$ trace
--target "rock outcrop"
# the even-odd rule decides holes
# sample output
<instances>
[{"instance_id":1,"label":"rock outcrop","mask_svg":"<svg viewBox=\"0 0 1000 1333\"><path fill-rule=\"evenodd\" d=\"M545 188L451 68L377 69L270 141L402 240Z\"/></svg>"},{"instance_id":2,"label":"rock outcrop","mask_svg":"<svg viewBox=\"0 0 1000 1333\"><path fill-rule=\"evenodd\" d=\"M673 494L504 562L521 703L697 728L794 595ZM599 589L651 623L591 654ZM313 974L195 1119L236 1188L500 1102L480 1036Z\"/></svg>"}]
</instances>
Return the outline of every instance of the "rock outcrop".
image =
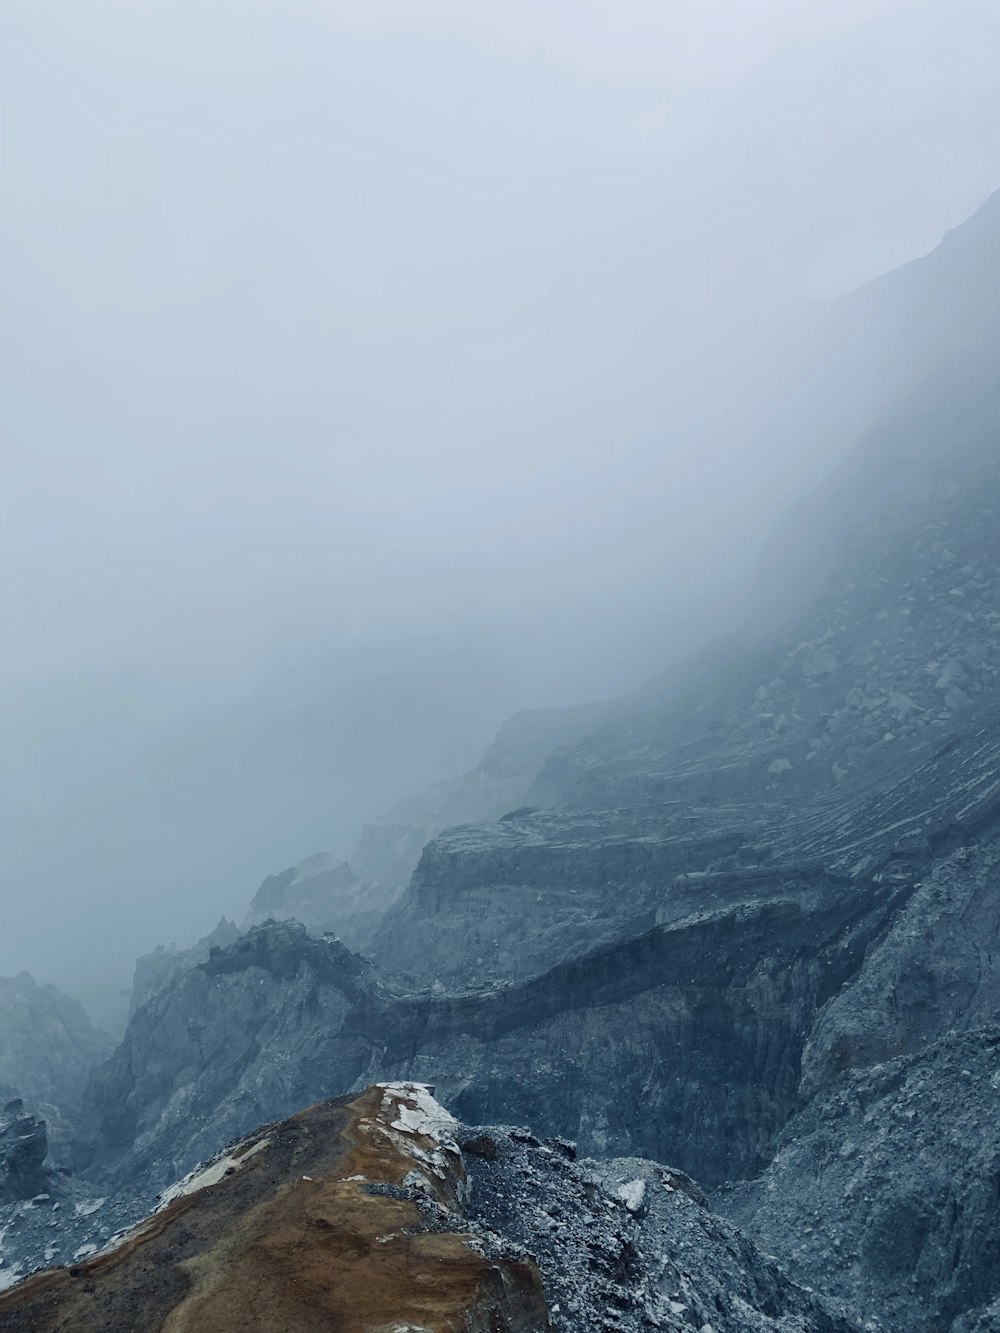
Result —
<instances>
[{"instance_id":1,"label":"rock outcrop","mask_svg":"<svg viewBox=\"0 0 1000 1333\"><path fill-rule=\"evenodd\" d=\"M87 1127L107 1179L137 1178L158 1187L208 1153L219 1135L231 1136L333 1091L379 1078L437 1078L438 1087L464 1119L526 1121L580 1140L583 1150L669 1159L709 1183L752 1173L765 1161L768 1143L797 1105L802 1048L816 1011L858 968L905 888L864 884L861 888L804 889L694 913L569 961L521 984L440 996L406 990L336 942L313 939L294 923L264 925L187 973L136 1014L121 1047L91 1084Z\"/></svg>"},{"instance_id":2,"label":"rock outcrop","mask_svg":"<svg viewBox=\"0 0 1000 1333\"><path fill-rule=\"evenodd\" d=\"M732 1225L710 1213L696 1184L682 1173L642 1160L578 1161L575 1146L562 1138L542 1142L527 1130L459 1125L423 1085L406 1082L378 1085L319 1105L239 1139L161 1195L156 1211L70 1266L42 1271L0 1297L0 1329L32 1329L33 1333L122 1329L306 1331L329 1327L355 1333L401 1330L478 1333L640 1333L653 1327L673 1333L861 1333L844 1309L795 1285Z\"/></svg>"},{"instance_id":3,"label":"rock outcrop","mask_svg":"<svg viewBox=\"0 0 1000 1333\"><path fill-rule=\"evenodd\" d=\"M549 1325L538 1269L526 1254L513 1259L498 1246L470 1234L464 1208L466 1181L462 1157L452 1135L454 1122L421 1087L399 1085L371 1088L354 1098L323 1104L234 1144L162 1196L158 1210L89 1258L30 1278L0 1298L0 1329L106 1331L110 1329L233 1330L314 1330L322 1326L358 1333L383 1329L463 1329L471 1333L538 1333Z\"/></svg>"},{"instance_id":4,"label":"rock outcrop","mask_svg":"<svg viewBox=\"0 0 1000 1333\"><path fill-rule=\"evenodd\" d=\"M241 933L235 923L222 917L215 929L189 948L180 949L174 944L167 946L162 945L136 959L129 1012L129 1017L169 984L174 978L189 968L208 959L213 948L228 945L238 939Z\"/></svg>"},{"instance_id":5,"label":"rock outcrop","mask_svg":"<svg viewBox=\"0 0 1000 1333\"><path fill-rule=\"evenodd\" d=\"M159 1188L229 1138L330 1094L388 1079L432 1082L466 1123L523 1122L598 1155L645 1159L619 1168L562 1166L559 1146L484 1130L467 1144L499 1230L538 1251L551 1320L560 1328L599 1327L590 1297L572 1297L598 1274L606 1327L847 1329L853 1317L797 1291L722 1223L708 1219L657 1159L700 1178L797 1278L850 1303L864 1327L957 1333L988 1329L1000 1297L997 1055L1000 828L1000 332L1000 200L925 260L844 305L842 333L861 317L885 322L887 387L857 449L775 540L768 566L797 565L731 639L615 705L517 723L473 774L399 810L368 833L350 871L325 862L266 881L255 915L306 915L314 934L288 921L266 921L177 968L134 1014L123 1044L89 1083L77 1160L96 1188ZM355 915L370 884L386 913L354 936L372 959L315 933L334 896ZM543 1157L573 1185L563 1196Z\"/></svg>"},{"instance_id":6,"label":"rock outcrop","mask_svg":"<svg viewBox=\"0 0 1000 1333\"><path fill-rule=\"evenodd\" d=\"M889 1328L925 1333L964 1327L962 1316L993 1300L1000 1289L1000 1028L994 1025L945 1036L920 1052L853 1071L812 1102L787 1126L764 1178L721 1199L721 1206L779 1256L797 1278L848 1299L855 1308L880 1310Z\"/></svg>"},{"instance_id":7,"label":"rock outcrop","mask_svg":"<svg viewBox=\"0 0 1000 1333\"><path fill-rule=\"evenodd\" d=\"M51 984L40 984L25 971L12 978L0 977L0 1104L19 1099L45 1116L52 1145L61 1153L70 1132L69 1125L76 1120L80 1102L92 1067L108 1055L113 1045L109 1037L93 1027L82 1005Z\"/></svg>"},{"instance_id":8,"label":"rock outcrop","mask_svg":"<svg viewBox=\"0 0 1000 1333\"><path fill-rule=\"evenodd\" d=\"M297 920L313 935L333 934L340 937L351 948L361 948L366 945L389 900L376 892L371 885L360 881L348 862L338 861L326 853L318 853L305 859L292 868L265 878L252 901L243 928L248 929L267 920Z\"/></svg>"},{"instance_id":9,"label":"rock outcrop","mask_svg":"<svg viewBox=\"0 0 1000 1333\"><path fill-rule=\"evenodd\" d=\"M30 1198L43 1191L46 1183L44 1164L48 1151L45 1121L26 1111L22 1100L14 1099L6 1104L0 1114L0 1203L9 1203Z\"/></svg>"}]
</instances>

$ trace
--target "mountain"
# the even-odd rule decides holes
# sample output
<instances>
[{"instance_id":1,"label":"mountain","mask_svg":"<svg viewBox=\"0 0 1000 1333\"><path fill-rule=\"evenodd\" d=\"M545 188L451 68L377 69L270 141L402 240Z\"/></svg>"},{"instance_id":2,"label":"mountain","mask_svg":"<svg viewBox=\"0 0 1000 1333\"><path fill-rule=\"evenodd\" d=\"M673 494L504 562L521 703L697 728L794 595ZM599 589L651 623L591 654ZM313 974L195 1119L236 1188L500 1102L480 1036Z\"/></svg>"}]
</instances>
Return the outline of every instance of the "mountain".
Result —
<instances>
[{"instance_id":1,"label":"mountain","mask_svg":"<svg viewBox=\"0 0 1000 1333\"><path fill-rule=\"evenodd\" d=\"M65 1143L68 1123L75 1121L91 1067L109 1055L113 1044L105 1034L93 1027L82 1005L50 984L40 984L26 971L12 978L0 977L0 1105L22 1099L32 1110L42 1110L49 1122L49 1137L60 1150Z\"/></svg>"},{"instance_id":2,"label":"mountain","mask_svg":"<svg viewBox=\"0 0 1000 1333\"><path fill-rule=\"evenodd\" d=\"M334 934L354 949L367 950L384 914L401 895L427 842L444 828L464 822L497 819L520 802L553 747L579 740L597 720L613 715L619 704L615 701L586 706L523 712L506 721L476 769L399 803L365 826L351 862L341 861L322 851L282 871L266 876L251 900L242 930L274 920L296 920L315 935ZM242 931L224 917L213 931L188 949L161 945L136 961L129 1016L182 971L208 959L211 949L232 943Z\"/></svg>"},{"instance_id":3,"label":"mountain","mask_svg":"<svg viewBox=\"0 0 1000 1333\"><path fill-rule=\"evenodd\" d=\"M156 1211L70 1266L41 1272L0 1298L0 1329L95 1331L124 1329L312 1331L321 1327L359 1333L381 1330L463 1330L467 1333L575 1333L583 1328L634 1333L653 1327L672 1333L711 1328L716 1333L861 1333L844 1311L794 1285L731 1225L709 1213L696 1186L682 1174L643 1160L577 1162L575 1146L561 1139L543 1142L524 1129L461 1126L421 1084L389 1082L316 1106L237 1141L161 1195Z\"/></svg>"},{"instance_id":4,"label":"mountain","mask_svg":"<svg viewBox=\"0 0 1000 1333\"><path fill-rule=\"evenodd\" d=\"M781 1270L834 1302L806 1310L720 1220L712 1234L731 1257L710 1304L648 1287L648 1259L672 1261L696 1225L649 1214L677 1242L659 1253L639 1235L587 1265L651 1303L650 1325L682 1313L694 1329L863 1327L929 1333L986 1333L1000 1303L998 1154L1000 975L1000 691L1000 203L995 199L929 256L843 302L803 339L795 410L783 428L811 445L802 387L825 385L813 404L816 438L861 436L823 486L804 499L768 545L757 599L728 637L626 698L585 710L518 720L474 773L385 821L350 867L314 860L264 883L246 932L171 963L132 1018L122 1044L92 1076L76 1126L75 1165L91 1188L123 1197L161 1188L231 1139L327 1097L384 1082L430 1083L465 1124L528 1124L597 1158L642 1158L644 1167L587 1167L582 1205L565 1196L551 1225L538 1192L479 1165L484 1211L516 1242L542 1257L582 1212L610 1216L606 1187L653 1181L656 1160L714 1190L715 1207L764 1244ZM321 932L327 908L358 912L364 884L382 885L382 917L366 923L365 956ZM862 433L859 380L888 365ZM565 1328L598 1327L588 1306L558 1299ZM853 406L831 423L825 410L837 386ZM504 1161L523 1138L486 1134ZM631 1328L632 1294L606 1327ZM555 1271L575 1272L569 1251L554 1253ZM701 1293L704 1267L691 1266L687 1286ZM313 928L269 918L299 911Z\"/></svg>"},{"instance_id":5,"label":"mountain","mask_svg":"<svg viewBox=\"0 0 1000 1333\"><path fill-rule=\"evenodd\" d=\"M358 877L374 891L384 911L407 885L426 844L441 831L455 825L493 821L522 804L527 792L549 754L557 747L578 742L600 721L615 714L620 705L614 701L565 708L528 710L506 720L478 766L460 777L437 785L429 791L400 802L365 827L351 864Z\"/></svg>"}]
</instances>

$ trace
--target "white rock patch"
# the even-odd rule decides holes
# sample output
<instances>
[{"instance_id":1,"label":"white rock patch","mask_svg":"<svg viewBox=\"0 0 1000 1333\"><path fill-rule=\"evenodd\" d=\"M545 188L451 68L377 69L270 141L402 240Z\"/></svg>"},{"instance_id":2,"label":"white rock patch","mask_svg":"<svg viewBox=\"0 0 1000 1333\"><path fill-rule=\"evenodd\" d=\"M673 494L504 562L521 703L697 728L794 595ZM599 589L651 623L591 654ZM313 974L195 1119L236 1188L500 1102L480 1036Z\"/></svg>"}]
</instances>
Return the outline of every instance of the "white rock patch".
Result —
<instances>
[{"instance_id":1,"label":"white rock patch","mask_svg":"<svg viewBox=\"0 0 1000 1333\"><path fill-rule=\"evenodd\" d=\"M639 1212L645 1200L646 1192L646 1181L637 1178L619 1185L616 1191L617 1197L622 1200L628 1210L633 1213Z\"/></svg>"},{"instance_id":2,"label":"white rock patch","mask_svg":"<svg viewBox=\"0 0 1000 1333\"><path fill-rule=\"evenodd\" d=\"M217 1184L228 1175L246 1165L250 1158L268 1146L271 1140L266 1137L246 1146L240 1144L230 1152L201 1165L178 1182L164 1190L158 1197L157 1212L178 1198Z\"/></svg>"},{"instance_id":3,"label":"white rock patch","mask_svg":"<svg viewBox=\"0 0 1000 1333\"><path fill-rule=\"evenodd\" d=\"M429 1085L407 1082L396 1082L376 1085L384 1091L380 1117L387 1124L390 1135L399 1149L423 1163L439 1178L444 1179L455 1164L449 1157L460 1160L461 1154L453 1133L458 1121L433 1097ZM416 1136L430 1141L430 1147L414 1142Z\"/></svg>"}]
</instances>

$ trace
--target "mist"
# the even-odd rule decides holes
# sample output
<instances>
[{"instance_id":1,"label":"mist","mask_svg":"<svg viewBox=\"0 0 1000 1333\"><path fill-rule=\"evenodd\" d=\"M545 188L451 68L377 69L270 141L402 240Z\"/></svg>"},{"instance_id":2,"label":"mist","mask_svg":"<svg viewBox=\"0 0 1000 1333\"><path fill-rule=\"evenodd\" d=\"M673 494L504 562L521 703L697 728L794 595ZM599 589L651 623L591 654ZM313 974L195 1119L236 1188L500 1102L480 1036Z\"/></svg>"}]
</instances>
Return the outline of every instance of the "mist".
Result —
<instances>
[{"instance_id":1,"label":"mist","mask_svg":"<svg viewBox=\"0 0 1000 1333\"><path fill-rule=\"evenodd\" d=\"M333 3L9 0L0 16L2 495L3 722L0 973L25 969L73 989L127 985L133 957L164 939L193 940L224 914L239 918L261 877L323 847L347 857L365 820L408 793L473 765L504 717L517 709L575 703L632 689L721 629L747 598L759 544L794 499L836 461L832 447L743 427L737 393L829 301L928 250L1000 184L1000 89L994 73L1000 14L992 0L816 0L582 3Z\"/></svg>"}]
</instances>

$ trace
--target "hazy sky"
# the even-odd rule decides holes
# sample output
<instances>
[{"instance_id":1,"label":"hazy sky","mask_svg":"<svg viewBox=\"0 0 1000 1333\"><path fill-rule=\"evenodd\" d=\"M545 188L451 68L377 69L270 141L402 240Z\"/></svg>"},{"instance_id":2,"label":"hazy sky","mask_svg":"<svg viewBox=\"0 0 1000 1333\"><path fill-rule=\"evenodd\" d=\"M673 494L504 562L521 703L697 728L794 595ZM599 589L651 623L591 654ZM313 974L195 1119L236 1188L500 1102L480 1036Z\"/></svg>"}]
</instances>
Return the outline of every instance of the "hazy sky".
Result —
<instances>
[{"instance_id":1,"label":"hazy sky","mask_svg":"<svg viewBox=\"0 0 1000 1333\"><path fill-rule=\"evenodd\" d=\"M6 651L0 674L7 818L0 888L17 906L0 949L0 970L64 974L82 938L97 961L104 930L126 954L233 910L275 864L344 840L368 806L473 758L505 710L622 689L659 665L672 613L680 645L698 632L686 618L721 542L704 521L706 487L727 486L768 508L737 440L721 478L667 429L807 309L929 248L1000 183L1000 9L995 0L428 0L198 0L5 0L0 7L0 445L0 593ZM185 756L172 754L167 794L146 771L166 732L238 733L225 711L239 698L248 709L277 680L299 703L295 726L308 736L316 700L341 730L309 760L326 781L300 824L276 803L274 825L259 842L264 797L241 810L244 752L230 743L217 820L200 776L198 836L179 815ZM355 717L366 708L383 718L375 743ZM256 829L226 857L243 819Z\"/></svg>"}]
</instances>

